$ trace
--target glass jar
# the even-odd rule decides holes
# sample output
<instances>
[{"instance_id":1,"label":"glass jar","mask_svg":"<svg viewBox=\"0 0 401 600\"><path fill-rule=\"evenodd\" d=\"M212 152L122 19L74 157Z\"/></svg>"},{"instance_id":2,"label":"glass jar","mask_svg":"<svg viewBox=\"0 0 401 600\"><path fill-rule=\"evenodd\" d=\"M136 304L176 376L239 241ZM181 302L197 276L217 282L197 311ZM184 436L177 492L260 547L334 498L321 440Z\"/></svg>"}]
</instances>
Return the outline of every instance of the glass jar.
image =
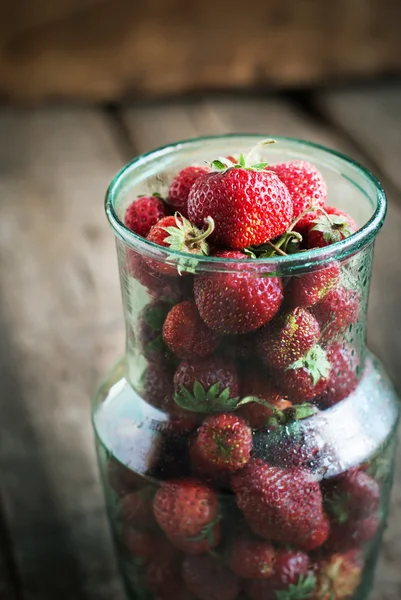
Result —
<instances>
[{"instance_id":1,"label":"glass jar","mask_svg":"<svg viewBox=\"0 0 401 600\"><path fill-rule=\"evenodd\" d=\"M317 166L327 181L328 203L348 212L360 226L357 232L336 244L299 253L257 260L187 255L158 246L132 233L123 224L125 210L136 196L158 192L165 198L173 176L185 166L237 154L259 143L263 137L233 135L192 140L161 148L133 160L114 178L106 197L106 213L116 237L126 328L126 353L105 378L94 399L93 421L108 510L128 597L153 600L298 600L365 600L371 587L381 538L386 521L393 470L399 402L379 362L365 347L365 325L374 240L385 218L386 197L379 183L366 169L339 153L296 139L278 138L274 146L259 147L260 159L272 163L306 158ZM308 362L323 360L326 369L305 378L305 362L272 366L270 328L258 319L258 298L268 292L277 298L269 316L277 322L297 305L313 317L319 328ZM171 309L183 301L194 310L213 310L213 306L199 306L223 284L224 296L211 333L197 313L198 327L186 330L182 350L176 355L164 344L163 325ZM239 290L254 302L253 317L244 324ZM318 295L305 299L311 289Z\"/></svg>"}]
</instances>

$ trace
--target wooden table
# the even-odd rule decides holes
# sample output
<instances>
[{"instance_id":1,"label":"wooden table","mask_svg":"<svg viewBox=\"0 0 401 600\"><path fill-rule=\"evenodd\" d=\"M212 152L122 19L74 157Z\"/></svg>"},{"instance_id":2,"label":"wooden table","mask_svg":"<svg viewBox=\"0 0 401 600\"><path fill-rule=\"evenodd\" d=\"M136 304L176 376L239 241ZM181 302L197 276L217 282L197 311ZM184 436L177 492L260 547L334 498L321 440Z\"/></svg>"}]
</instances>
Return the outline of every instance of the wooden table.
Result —
<instances>
[{"instance_id":1,"label":"wooden table","mask_svg":"<svg viewBox=\"0 0 401 600\"><path fill-rule=\"evenodd\" d=\"M401 388L401 260L400 255L401 209L401 87L341 90L297 97L217 97L112 108L74 106L25 110L5 109L0 112L0 518L0 600L56 599L121 600L123 596L111 544L95 459L89 401L97 380L122 350L124 334L113 236L103 213L102 202L109 179L132 156L156 146L192 136L230 131L263 132L303 137L344 151L370 166L381 179L390 197L388 220L377 242L369 315L369 340L371 348L384 362L397 385ZM399 600L401 594L401 463L400 459L387 532L372 600Z\"/></svg>"}]
</instances>

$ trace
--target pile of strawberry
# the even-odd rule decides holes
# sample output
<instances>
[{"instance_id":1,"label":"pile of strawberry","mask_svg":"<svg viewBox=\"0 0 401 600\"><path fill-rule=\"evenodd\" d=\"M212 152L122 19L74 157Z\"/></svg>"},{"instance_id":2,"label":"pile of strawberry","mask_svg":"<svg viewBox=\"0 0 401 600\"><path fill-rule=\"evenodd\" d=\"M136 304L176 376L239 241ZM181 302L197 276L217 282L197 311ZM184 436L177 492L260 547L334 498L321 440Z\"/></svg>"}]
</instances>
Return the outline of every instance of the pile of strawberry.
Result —
<instances>
[{"instance_id":1,"label":"pile of strawberry","mask_svg":"<svg viewBox=\"0 0 401 600\"><path fill-rule=\"evenodd\" d=\"M378 531L379 485L362 468L350 470L334 480L320 482L315 469L318 451L302 443L302 420L345 399L357 387L359 367L357 350L342 335L358 321L360 297L343 276L347 266L334 261L286 280L268 269L261 258L292 254L338 242L358 229L351 216L326 204L327 191L325 181L315 166L303 160L269 166L263 163L248 166L244 157L217 160L205 167L189 166L178 173L171 184L166 201L157 194L138 198L126 210L125 225L157 246L187 254L169 255L164 261L127 251L127 272L148 290L151 300L140 313L134 334L137 347L148 362L141 381L141 396L148 402L168 415L157 457L149 469L149 476L164 479L158 490L144 489L130 472L109 475L110 484L120 497L119 514L125 551L136 557L135 586L144 588L158 600L344 600L352 597L361 580L362 550ZM220 258L220 269L201 270L198 257L208 255Z\"/></svg>"}]
</instances>

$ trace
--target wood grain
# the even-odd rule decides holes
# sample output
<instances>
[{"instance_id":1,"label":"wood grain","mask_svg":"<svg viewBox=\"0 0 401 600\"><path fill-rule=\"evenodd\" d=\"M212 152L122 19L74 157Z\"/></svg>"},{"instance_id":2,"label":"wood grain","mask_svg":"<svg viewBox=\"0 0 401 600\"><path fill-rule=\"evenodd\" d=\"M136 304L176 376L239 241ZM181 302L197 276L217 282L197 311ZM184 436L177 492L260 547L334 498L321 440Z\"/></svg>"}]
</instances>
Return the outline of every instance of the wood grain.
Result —
<instances>
[{"instance_id":1,"label":"wood grain","mask_svg":"<svg viewBox=\"0 0 401 600\"><path fill-rule=\"evenodd\" d=\"M94 111L60 109L31 112L4 111L0 117L0 136L9 142L2 146L0 158L0 297L1 301L0 404L0 486L5 505L7 523L14 545L14 555L23 583L24 598L39 600L59 598L122 598L106 519L95 457L90 415L90 399L98 378L123 350L123 330L113 237L107 226L102 207L104 193L111 176L122 164L106 122Z\"/></svg>"},{"instance_id":2,"label":"wood grain","mask_svg":"<svg viewBox=\"0 0 401 600\"><path fill-rule=\"evenodd\" d=\"M4 10L0 26L0 94L8 100L25 102L56 98L71 98L115 100L128 95L158 95L175 94L193 90L308 85L347 78L363 77L401 72L401 43L399 32L401 5L397 0L338 0L334 3L311 0L307 2L292 0L284 4L279 0L257 1L249 11L230 0L191 2L180 0L150 0L143 2L128 0L57 0L18 0L9 4L3 0Z\"/></svg>"}]
</instances>

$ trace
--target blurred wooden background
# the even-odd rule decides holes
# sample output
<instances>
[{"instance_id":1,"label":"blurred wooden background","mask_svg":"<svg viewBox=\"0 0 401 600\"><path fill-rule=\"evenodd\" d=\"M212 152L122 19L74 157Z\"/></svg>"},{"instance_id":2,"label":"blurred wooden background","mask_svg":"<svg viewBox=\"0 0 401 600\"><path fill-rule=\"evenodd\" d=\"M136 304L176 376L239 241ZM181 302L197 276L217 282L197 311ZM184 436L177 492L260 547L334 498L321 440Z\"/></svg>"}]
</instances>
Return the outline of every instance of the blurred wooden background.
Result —
<instances>
[{"instance_id":1,"label":"blurred wooden background","mask_svg":"<svg viewBox=\"0 0 401 600\"><path fill-rule=\"evenodd\" d=\"M299 87L376 76L401 74L401 1L394 0L258 0L251 3L229 0L1 0L0 39L0 99L21 102L60 99L116 101L124 97L143 97L178 94L201 89L233 89L247 87Z\"/></svg>"}]
</instances>

